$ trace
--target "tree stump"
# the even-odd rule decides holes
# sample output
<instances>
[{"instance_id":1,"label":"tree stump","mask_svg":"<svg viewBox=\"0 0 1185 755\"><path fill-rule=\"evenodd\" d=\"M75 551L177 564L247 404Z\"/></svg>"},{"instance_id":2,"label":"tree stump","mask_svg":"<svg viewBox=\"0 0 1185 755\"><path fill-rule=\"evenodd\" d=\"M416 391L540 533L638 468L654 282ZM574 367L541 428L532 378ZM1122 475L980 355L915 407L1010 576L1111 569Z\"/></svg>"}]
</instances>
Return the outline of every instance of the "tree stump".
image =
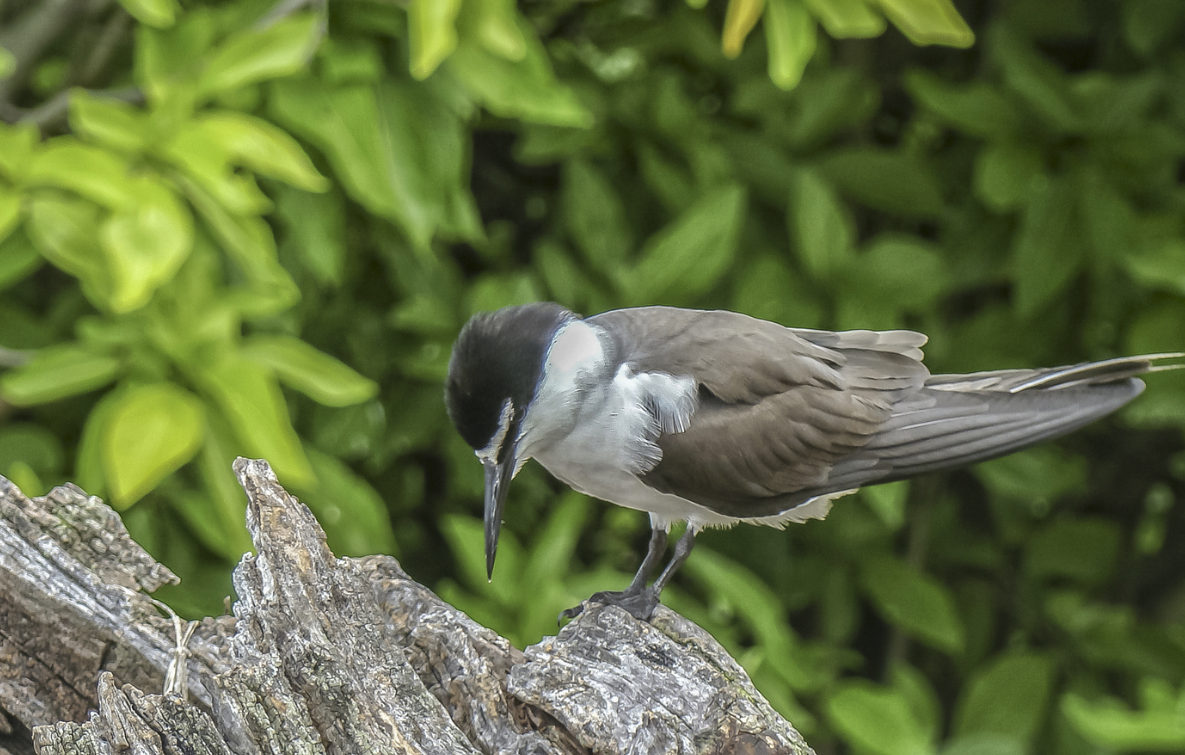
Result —
<instances>
[{"instance_id":1,"label":"tree stump","mask_svg":"<svg viewBox=\"0 0 1185 755\"><path fill-rule=\"evenodd\" d=\"M70 484L34 500L0 477L0 755L39 755L139 753L279 754L454 753L549 755L580 753L812 753L795 729L769 707L740 666L702 629L662 606L647 624L614 607L592 607L552 637L521 651L414 582L390 556L336 559L310 511L281 487L266 462L238 459L234 468L249 498L248 525L257 554L244 556L234 573L235 615L204 619L180 656L176 651L174 623L157 609L147 593L176 578L131 540L115 512ZM176 656L185 660L189 695L162 694L169 664Z\"/></svg>"}]
</instances>

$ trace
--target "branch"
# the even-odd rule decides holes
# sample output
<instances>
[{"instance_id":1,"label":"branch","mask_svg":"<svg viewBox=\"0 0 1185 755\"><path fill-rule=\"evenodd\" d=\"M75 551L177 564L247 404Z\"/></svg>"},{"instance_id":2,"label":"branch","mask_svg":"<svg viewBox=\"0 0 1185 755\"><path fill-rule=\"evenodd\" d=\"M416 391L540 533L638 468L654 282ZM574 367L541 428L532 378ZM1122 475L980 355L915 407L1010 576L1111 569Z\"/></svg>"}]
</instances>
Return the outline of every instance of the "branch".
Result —
<instances>
[{"instance_id":1,"label":"branch","mask_svg":"<svg viewBox=\"0 0 1185 755\"><path fill-rule=\"evenodd\" d=\"M336 560L309 509L285 492L265 462L238 460L235 470L248 496L248 525L256 550L235 569L235 618L205 619L189 647L188 675L195 701L159 694L174 635L167 619L140 611L150 600L143 592L172 577L127 538L114 512L70 485L31 502L0 477L0 648L13 636L41 636L41 641L8 642L15 652L0 652L0 706L31 729L38 753L116 753L135 742L135 753L175 752L168 742L186 742L186 752L358 752L571 754L597 752L810 753L798 733L758 695L744 671L705 631L662 607L651 623L639 622L617 608L592 608L552 637L521 652L415 582L388 556ZM64 688L69 706L50 692ZM110 626L110 616L125 617L123 625Z\"/></svg>"},{"instance_id":2,"label":"branch","mask_svg":"<svg viewBox=\"0 0 1185 755\"><path fill-rule=\"evenodd\" d=\"M45 49L81 14L86 0L43 0L38 3L31 4L30 9L0 30L0 44L14 56L16 63L14 72L7 78L0 80L0 105L11 108L10 97L15 88L25 80L34 63Z\"/></svg>"},{"instance_id":3,"label":"branch","mask_svg":"<svg viewBox=\"0 0 1185 755\"><path fill-rule=\"evenodd\" d=\"M37 107L24 110L14 108L12 122L32 123L38 126L43 132L52 127L66 123L72 89L68 89L58 93ZM121 89L101 90L91 90L89 93L95 96L137 104L144 102L144 93L137 87L126 87ZM11 120L1 113L0 118Z\"/></svg>"}]
</instances>

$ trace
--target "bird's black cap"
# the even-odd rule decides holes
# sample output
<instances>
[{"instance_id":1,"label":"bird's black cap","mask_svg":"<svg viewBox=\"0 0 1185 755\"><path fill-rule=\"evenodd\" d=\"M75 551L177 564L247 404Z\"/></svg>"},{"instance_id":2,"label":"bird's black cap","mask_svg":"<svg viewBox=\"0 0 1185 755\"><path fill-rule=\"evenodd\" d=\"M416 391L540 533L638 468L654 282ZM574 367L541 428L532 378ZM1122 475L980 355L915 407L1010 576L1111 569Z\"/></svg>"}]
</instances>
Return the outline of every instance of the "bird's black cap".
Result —
<instances>
[{"instance_id":1,"label":"bird's black cap","mask_svg":"<svg viewBox=\"0 0 1185 755\"><path fill-rule=\"evenodd\" d=\"M534 396L551 340L561 325L575 317L570 311L554 303L532 303L474 315L460 332L451 356L445 392L445 401L449 416L464 440L475 449L486 448L496 432L503 405L507 398L512 400L516 413L522 412Z\"/></svg>"}]
</instances>

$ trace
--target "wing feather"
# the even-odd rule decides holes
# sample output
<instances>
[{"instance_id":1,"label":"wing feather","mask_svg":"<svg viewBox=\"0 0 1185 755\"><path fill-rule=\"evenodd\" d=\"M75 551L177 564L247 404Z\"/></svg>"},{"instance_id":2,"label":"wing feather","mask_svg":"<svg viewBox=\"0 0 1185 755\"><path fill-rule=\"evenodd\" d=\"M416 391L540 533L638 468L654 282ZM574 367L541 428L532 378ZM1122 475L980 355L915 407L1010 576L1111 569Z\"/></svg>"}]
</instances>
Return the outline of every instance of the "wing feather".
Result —
<instances>
[{"instance_id":1,"label":"wing feather","mask_svg":"<svg viewBox=\"0 0 1185 755\"><path fill-rule=\"evenodd\" d=\"M1008 370L931 377L921 361L925 336L911 331L861 331L835 332L788 328L734 313L651 307L605 313L589 320L606 326L634 372L663 372L697 381L700 401L685 430L656 438L662 459L639 478L655 489L701 504L719 513L745 519L782 518L796 508L863 485L886 482L998 456L1075 429L1126 404L1144 388L1135 376L1164 368L1157 361L1182 355L1153 355L1039 370Z\"/></svg>"}]
</instances>

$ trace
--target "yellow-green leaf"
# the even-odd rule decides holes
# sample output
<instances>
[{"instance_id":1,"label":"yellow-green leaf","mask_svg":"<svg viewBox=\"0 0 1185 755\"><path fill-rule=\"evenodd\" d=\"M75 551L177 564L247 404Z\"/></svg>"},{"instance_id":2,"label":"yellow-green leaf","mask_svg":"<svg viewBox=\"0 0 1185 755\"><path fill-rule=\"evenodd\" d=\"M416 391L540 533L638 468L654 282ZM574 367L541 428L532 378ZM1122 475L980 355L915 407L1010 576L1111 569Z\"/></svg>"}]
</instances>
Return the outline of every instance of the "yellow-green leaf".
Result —
<instances>
[{"instance_id":1,"label":"yellow-green leaf","mask_svg":"<svg viewBox=\"0 0 1185 755\"><path fill-rule=\"evenodd\" d=\"M722 53L729 58L735 58L739 56L743 48L744 41L761 16L766 0L730 0L726 13L722 37Z\"/></svg>"},{"instance_id":2,"label":"yellow-green leaf","mask_svg":"<svg viewBox=\"0 0 1185 755\"><path fill-rule=\"evenodd\" d=\"M485 0L477 3L467 3L464 7L464 14L461 20L464 26L472 27L475 36L488 51L510 60L520 60L526 55L526 41L519 26L515 0Z\"/></svg>"},{"instance_id":3,"label":"yellow-green leaf","mask_svg":"<svg viewBox=\"0 0 1185 755\"><path fill-rule=\"evenodd\" d=\"M457 47L457 36L455 22L461 6L461 0L411 0L408 6L408 21L410 44L410 68L412 75L418 79L426 79Z\"/></svg>"},{"instance_id":4,"label":"yellow-green leaf","mask_svg":"<svg viewBox=\"0 0 1185 755\"><path fill-rule=\"evenodd\" d=\"M186 205L179 201L172 189L143 177L137 184L138 204L112 215L100 225L100 243L107 259L112 282L111 307L117 313L128 312L146 304L156 289L170 280L187 257L193 245L194 234L193 219Z\"/></svg>"},{"instance_id":5,"label":"yellow-green leaf","mask_svg":"<svg viewBox=\"0 0 1185 755\"><path fill-rule=\"evenodd\" d=\"M107 416L100 443L100 453L112 504L117 509L127 508L156 486L162 479L192 459L201 446L205 433L205 410L201 401L191 393L171 383L158 383L130 388L121 394Z\"/></svg>"},{"instance_id":6,"label":"yellow-green leaf","mask_svg":"<svg viewBox=\"0 0 1185 755\"><path fill-rule=\"evenodd\" d=\"M16 60L14 55L4 47L0 47L0 81L11 75L16 70Z\"/></svg>"},{"instance_id":7,"label":"yellow-green leaf","mask_svg":"<svg viewBox=\"0 0 1185 755\"><path fill-rule=\"evenodd\" d=\"M305 152L289 134L269 122L243 113L219 111L200 118L200 128L213 143L234 161L260 174L275 178L307 191L320 192L328 189L329 181L318 172Z\"/></svg>"},{"instance_id":8,"label":"yellow-green leaf","mask_svg":"<svg viewBox=\"0 0 1185 755\"><path fill-rule=\"evenodd\" d=\"M976 36L949 0L876 0L887 17L914 43L920 45L938 44L963 48L973 45Z\"/></svg>"},{"instance_id":9,"label":"yellow-green leaf","mask_svg":"<svg viewBox=\"0 0 1185 755\"><path fill-rule=\"evenodd\" d=\"M119 0L124 9L138 21L149 26L159 28L166 28L173 25L176 17L177 7L175 0Z\"/></svg>"},{"instance_id":10,"label":"yellow-green leaf","mask_svg":"<svg viewBox=\"0 0 1185 755\"><path fill-rule=\"evenodd\" d=\"M0 185L0 242L4 241L19 223L21 214L21 196L17 191Z\"/></svg>"},{"instance_id":11,"label":"yellow-green leaf","mask_svg":"<svg viewBox=\"0 0 1185 755\"><path fill-rule=\"evenodd\" d=\"M30 159L40 145L40 132L36 125L29 123L11 125L0 123L0 172L14 182L23 180Z\"/></svg>"},{"instance_id":12,"label":"yellow-green leaf","mask_svg":"<svg viewBox=\"0 0 1185 755\"><path fill-rule=\"evenodd\" d=\"M320 37L318 30L320 19L314 13L300 13L288 17L263 30L251 29L239 32L216 49L205 70L200 83L202 93L211 94L231 90L248 84L293 74L304 68L315 50Z\"/></svg>"},{"instance_id":13,"label":"yellow-green leaf","mask_svg":"<svg viewBox=\"0 0 1185 755\"><path fill-rule=\"evenodd\" d=\"M120 209L133 205L136 199L129 178L127 161L105 149L83 144L72 137L59 137L46 143L45 147L35 154L28 168L27 180L36 185L48 186L70 190L110 209Z\"/></svg>"},{"instance_id":14,"label":"yellow-green leaf","mask_svg":"<svg viewBox=\"0 0 1185 755\"><path fill-rule=\"evenodd\" d=\"M864 0L805 0L807 7L833 38L865 38L879 36L886 28L885 18Z\"/></svg>"},{"instance_id":15,"label":"yellow-green leaf","mask_svg":"<svg viewBox=\"0 0 1185 755\"><path fill-rule=\"evenodd\" d=\"M275 376L271 370L238 354L229 354L208 366L200 375L204 391L212 398L250 456L267 459L284 483L299 487L314 484L315 478L297 435L288 416L287 407Z\"/></svg>"},{"instance_id":16,"label":"yellow-green leaf","mask_svg":"<svg viewBox=\"0 0 1185 755\"><path fill-rule=\"evenodd\" d=\"M70 92L69 111L69 120L72 130L87 140L128 153L139 153L147 147L149 128L149 115L128 103L108 98L97 97L80 88Z\"/></svg>"},{"instance_id":17,"label":"yellow-green leaf","mask_svg":"<svg viewBox=\"0 0 1185 755\"><path fill-rule=\"evenodd\" d=\"M815 53L817 31L815 21L800 0L769 0L765 13L764 23L769 52L768 68L771 80L780 88L788 90L797 86L807 65Z\"/></svg>"},{"instance_id":18,"label":"yellow-green leaf","mask_svg":"<svg viewBox=\"0 0 1185 755\"><path fill-rule=\"evenodd\" d=\"M29 363L6 373L0 378L0 394L7 402L19 406L36 405L95 390L109 383L117 377L123 367L121 359L77 345L64 345L40 349Z\"/></svg>"},{"instance_id":19,"label":"yellow-green leaf","mask_svg":"<svg viewBox=\"0 0 1185 755\"><path fill-rule=\"evenodd\" d=\"M378 384L362 376L345 364L297 338L278 335L274 336L256 336L246 340L240 350L243 356L274 371L281 381L324 405L338 407L356 404L374 397L378 392Z\"/></svg>"},{"instance_id":20,"label":"yellow-green leaf","mask_svg":"<svg viewBox=\"0 0 1185 755\"><path fill-rule=\"evenodd\" d=\"M89 201L70 198L63 194L34 194L29 203L29 218L26 226L29 237L40 252L50 263L79 279L87 296L98 304L107 307L111 284L110 275L98 241L99 208Z\"/></svg>"}]
</instances>

